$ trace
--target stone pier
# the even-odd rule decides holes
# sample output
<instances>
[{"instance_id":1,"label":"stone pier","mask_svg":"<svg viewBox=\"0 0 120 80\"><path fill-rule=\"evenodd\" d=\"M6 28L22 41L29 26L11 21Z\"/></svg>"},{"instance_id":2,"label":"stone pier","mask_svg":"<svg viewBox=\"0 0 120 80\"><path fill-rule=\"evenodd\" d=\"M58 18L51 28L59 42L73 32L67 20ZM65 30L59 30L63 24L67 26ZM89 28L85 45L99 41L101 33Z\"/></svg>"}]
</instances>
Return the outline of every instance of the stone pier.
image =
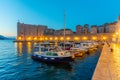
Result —
<instances>
[{"instance_id":1,"label":"stone pier","mask_svg":"<svg viewBox=\"0 0 120 80\"><path fill-rule=\"evenodd\" d=\"M120 44L111 43L110 46L110 47L105 43L105 46L104 44L103 49L99 59L95 70L93 75L92 80L120 80ZM111 52L110 48L112 48L113 50L113 52Z\"/></svg>"}]
</instances>

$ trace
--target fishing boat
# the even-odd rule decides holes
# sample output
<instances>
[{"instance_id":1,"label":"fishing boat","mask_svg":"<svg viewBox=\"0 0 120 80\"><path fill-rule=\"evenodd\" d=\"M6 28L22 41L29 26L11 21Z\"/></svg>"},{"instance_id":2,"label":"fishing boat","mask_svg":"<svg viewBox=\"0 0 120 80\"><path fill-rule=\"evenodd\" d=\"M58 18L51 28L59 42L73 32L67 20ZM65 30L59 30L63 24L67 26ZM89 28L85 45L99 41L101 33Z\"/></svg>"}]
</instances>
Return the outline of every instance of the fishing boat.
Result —
<instances>
[{"instance_id":1,"label":"fishing boat","mask_svg":"<svg viewBox=\"0 0 120 80\"><path fill-rule=\"evenodd\" d=\"M89 41L85 41L87 42L81 42L80 45L81 47L89 51L89 52L97 50L97 44L94 43Z\"/></svg>"},{"instance_id":2,"label":"fishing boat","mask_svg":"<svg viewBox=\"0 0 120 80\"><path fill-rule=\"evenodd\" d=\"M88 50L87 49L80 46L80 42L79 44L73 44L73 47L71 47L70 51L73 55L74 54L75 57L80 57L84 55L84 52L85 54Z\"/></svg>"},{"instance_id":3,"label":"fishing boat","mask_svg":"<svg viewBox=\"0 0 120 80\"><path fill-rule=\"evenodd\" d=\"M70 50L70 48L71 48L73 44L70 42L66 42L64 43L62 42L58 45L61 46L62 49L65 50Z\"/></svg>"},{"instance_id":4,"label":"fishing boat","mask_svg":"<svg viewBox=\"0 0 120 80\"><path fill-rule=\"evenodd\" d=\"M51 47L47 47L41 46L39 43L39 51L34 52L32 55L32 57L33 59L45 62L54 63L67 63L73 61L73 56L69 53L71 52L65 51L64 51L59 47L49 48Z\"/></svg>"}]
</instances>

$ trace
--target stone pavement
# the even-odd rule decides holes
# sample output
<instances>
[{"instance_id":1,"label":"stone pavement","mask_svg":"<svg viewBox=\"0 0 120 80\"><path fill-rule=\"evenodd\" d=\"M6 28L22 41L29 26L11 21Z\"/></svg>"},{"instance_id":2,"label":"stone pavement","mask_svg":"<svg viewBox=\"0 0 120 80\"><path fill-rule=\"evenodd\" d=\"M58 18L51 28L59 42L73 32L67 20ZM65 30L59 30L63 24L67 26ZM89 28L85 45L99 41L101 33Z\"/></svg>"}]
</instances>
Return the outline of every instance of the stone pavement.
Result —
<instances>
[{"instance_id":1,"label":"stone pavement","mask_svg":"<svg viewBox=\"0 0 120 80\"><path fill-rule=\"evenodd\" d=\"M103 49L98 62L94 73L92 79L93 80L120 80L120 45L113 43L109 44L112 46L109 47L105 42L105 46L104 44ZM110 47L113 48L113 52L111 52Z\"/></svg>"}]
</instances>

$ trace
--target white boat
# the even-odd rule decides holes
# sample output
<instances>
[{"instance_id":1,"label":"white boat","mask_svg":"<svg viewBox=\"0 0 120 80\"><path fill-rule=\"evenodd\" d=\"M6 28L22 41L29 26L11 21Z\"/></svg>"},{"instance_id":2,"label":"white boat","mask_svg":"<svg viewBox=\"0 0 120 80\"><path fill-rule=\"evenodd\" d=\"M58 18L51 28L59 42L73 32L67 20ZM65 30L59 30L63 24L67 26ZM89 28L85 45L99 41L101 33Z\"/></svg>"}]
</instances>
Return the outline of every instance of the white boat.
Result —
<instances>
[{"instance_id":1,"label":"white boat","mask_svg":"<svg viewBox=\"0 0 120 80\"><path fill-rule=\"evenodd\" d=\"M81 47L80 44L74 44L74 45L70 50L71 53L74 54L75 57L77 57L81 56L88 51L88 49Z\"/></svg>"},{"instance_id":2,"label":"white boat","mask_svg":"<svg viewBox=\"0 0 120 80\"><path fill-rule=\"evenodd\" d=\"M69 53L71 52L65 51L64 51L59 47L53 47L55 48L51 47L53 48L41 46L39 43L39 51L37 51L32 54L32 58L36 60L39 60L44 62L57 63L66 63L72 61L73 61L73 56Z\"/></svg>"}]
</instances>

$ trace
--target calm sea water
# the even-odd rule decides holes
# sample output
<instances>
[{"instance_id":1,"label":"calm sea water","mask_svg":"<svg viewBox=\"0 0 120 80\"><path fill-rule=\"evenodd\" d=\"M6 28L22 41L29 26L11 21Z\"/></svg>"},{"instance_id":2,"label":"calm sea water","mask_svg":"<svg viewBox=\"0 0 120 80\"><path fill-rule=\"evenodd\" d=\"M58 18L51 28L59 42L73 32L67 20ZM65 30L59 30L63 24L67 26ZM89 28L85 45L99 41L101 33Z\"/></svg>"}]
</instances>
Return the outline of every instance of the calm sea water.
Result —
<instances>
[{"instance_id":1,"label":"calm sea water","mask_svg":"<svg viewBox=\"0 0 120 80\"><path fill-rule=\"evenodd\" d=\"M89 53L91 54L86 54L82 57L76 58L76 60L75 61L68 64L49 64L44 63L35 61L31 59L32 48L32 44L30 43L22 44L24 43L13 43L13 41L9 40L0 40L0 80L91 80L93 74L99 57L101 52L101 50L100 50L93 52Z\"/></svg>"}]
</instances>

